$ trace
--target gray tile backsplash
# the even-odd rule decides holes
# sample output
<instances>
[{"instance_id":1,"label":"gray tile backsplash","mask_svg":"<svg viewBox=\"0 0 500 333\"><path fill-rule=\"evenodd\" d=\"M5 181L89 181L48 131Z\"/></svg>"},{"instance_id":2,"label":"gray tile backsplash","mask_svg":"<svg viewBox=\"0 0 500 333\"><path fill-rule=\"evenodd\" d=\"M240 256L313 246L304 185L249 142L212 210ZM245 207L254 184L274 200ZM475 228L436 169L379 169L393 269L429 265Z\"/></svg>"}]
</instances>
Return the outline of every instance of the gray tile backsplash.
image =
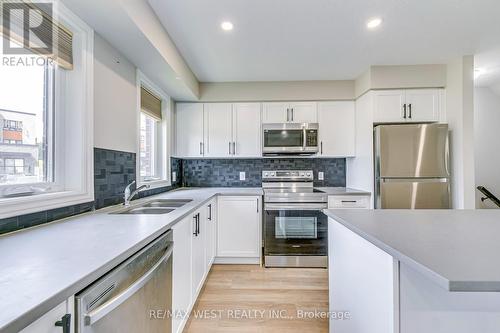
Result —
<instances>
[{"instance_id":1,"label":"gray tile backsplash","mask_svg":"<svg viewBox=\"0 0 500 333\"><path fill-rule=\"evenodd\" d=\"M261 175L263 170L283 170L287 169L296 170L314 170L315 186L346 186L346 159L284 158L270 159L266 158L248 159L183 159L171 158L171 171L177 172L177 181L170 186L144 191L139 194L141 198L165 192L182 186L187 187L259 187L262 181ZM86 203L28 214L0 220L0 234L34 226L123 202L123 193L126 186L136 178L136 154L132 153L94 148L94 183L95 201ZM240 172L246 172L246 181L239 181ZM325 177L324 181L318 181L318 172L324 172Z\"/></svg>"},{"instance_id":2,"label":"gray tile backsplash","mask_svg":"<svg viewBox=\"0 0 500 333\"><path fill-rule=\"evenodd\" d=\"M329 159L309 158L278 158L274 159L264 158L259 159L188 159L182 161L182 170L183 186L190 187L257 187L262 185L262 170L313 170L314 174L314 182L315 186L337 187L342 187L346 185L346 160L334 158ZM246 172L246 181L240 181L240 172ZM319 182L318 178L318 172L324 172L324 180Z\"/></svg>"}]
</instances>

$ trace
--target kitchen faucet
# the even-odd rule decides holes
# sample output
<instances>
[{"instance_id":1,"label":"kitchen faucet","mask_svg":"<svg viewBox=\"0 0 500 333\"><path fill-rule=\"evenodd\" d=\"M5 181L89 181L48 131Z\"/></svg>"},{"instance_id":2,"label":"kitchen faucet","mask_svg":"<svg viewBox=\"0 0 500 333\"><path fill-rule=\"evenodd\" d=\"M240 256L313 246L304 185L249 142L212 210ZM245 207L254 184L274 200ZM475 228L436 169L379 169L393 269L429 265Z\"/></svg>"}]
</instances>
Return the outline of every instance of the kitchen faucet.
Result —
<instances>
[{"instance_id":1,"label":"kitchen faucet","mask_svg":"<svg viewBox=\"0 0 500 333\"><path fill-rule=\"evenodd\" d=\"M142 189L146 189L150 188L150 185L143 185L131 192L131 186L135 184L136 182L137 181L133 181L125 188L124 195L124 206L130 206L130 202Z\"/></svg>"}]
</instances>

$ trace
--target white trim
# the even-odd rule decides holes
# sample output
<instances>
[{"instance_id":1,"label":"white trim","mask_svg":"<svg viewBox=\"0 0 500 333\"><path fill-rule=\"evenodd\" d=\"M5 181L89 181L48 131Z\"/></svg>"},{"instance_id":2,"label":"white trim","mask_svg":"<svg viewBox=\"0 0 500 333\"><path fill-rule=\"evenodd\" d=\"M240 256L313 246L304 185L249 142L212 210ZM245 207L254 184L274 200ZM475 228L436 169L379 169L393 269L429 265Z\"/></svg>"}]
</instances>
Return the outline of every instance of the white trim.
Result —
<instances>
[{"instance_id":1,"label":"white trim","mask_svg":"<svg viewBox=\"0 0 500 333\"><path fill-rule=\"evenodd\" d=\"M80 107L77 115L72 115L80 121L74 123L79 127L81 136L72 142L71 152L76 151L73 147L77 146L81 148L80 155L78 161L81 175L63 175L66 181L71 179L71 184L65 183L66 190L59 192L47 193L24 197L0 199L0 219L74 205L94 201L93 151L93 131L94 79L93 75L94 67L94 31L84 22L65 7L59 0L54 1L55 13L61 21L74 32L76 45L81 37L81 69L76 68L72 71L79 71L82 79L81 86L73 91L78 100L77 102ZM66 153L63 157L67 166L73 157ZM67 93L72 93L67 90L67 83L64 88ZM69 109L68 104L62 109ZM63 139L65 144L70 140Z\"/></svg>"},{"instance_id":2,"label":"white trim","mask_svg":"<svg viewBox=\"0 0 500 333\"><path fill-rule=\"evenodd\" d=\"M159 157L161 161L162 174L161 175L162 179L149 182L142 182L140 178L140 130L137 131L136 166L136 177L138 186L145 185L145 184L150 185L150 189L171 186L171 168L170 164L171 152L172 128L171 124L172 120L172 111L170 108L170 96L167 94L138 69L137 70L136 78L137 92L137 114L136 116L138 129L140 125L141 101L141 86L143 86L162 99L162 120L159 125L161 132L161 142L159 142L160 151L164 153Z\"/></svg>"}]
</instances>

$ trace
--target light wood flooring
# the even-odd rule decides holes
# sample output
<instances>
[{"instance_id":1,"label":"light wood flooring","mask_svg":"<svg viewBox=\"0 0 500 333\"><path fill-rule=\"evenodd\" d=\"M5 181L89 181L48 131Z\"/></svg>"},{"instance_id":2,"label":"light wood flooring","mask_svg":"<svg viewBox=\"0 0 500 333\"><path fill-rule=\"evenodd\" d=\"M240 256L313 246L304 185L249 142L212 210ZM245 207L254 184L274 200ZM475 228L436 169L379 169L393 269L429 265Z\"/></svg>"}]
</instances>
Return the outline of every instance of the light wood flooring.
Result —
<instances>
[{"instance_id":1,"label":"light wood flooring","mask_svg":"<svg viewBox=\"0 0 500 333\"><path fill-rule=\"evenodd\" d=\"M328 319L308 318L310 319L298 318L300 310L307 311L310 316L315 311L328 311L328 271L324 269L264 268L253 265L214 265L207 279L204 289L202 290L189 321L184 329L184 333L229 332L257 332L261 333L274 332L300 333L309 332L328 332Z\"/></svg>"}]
</instances>

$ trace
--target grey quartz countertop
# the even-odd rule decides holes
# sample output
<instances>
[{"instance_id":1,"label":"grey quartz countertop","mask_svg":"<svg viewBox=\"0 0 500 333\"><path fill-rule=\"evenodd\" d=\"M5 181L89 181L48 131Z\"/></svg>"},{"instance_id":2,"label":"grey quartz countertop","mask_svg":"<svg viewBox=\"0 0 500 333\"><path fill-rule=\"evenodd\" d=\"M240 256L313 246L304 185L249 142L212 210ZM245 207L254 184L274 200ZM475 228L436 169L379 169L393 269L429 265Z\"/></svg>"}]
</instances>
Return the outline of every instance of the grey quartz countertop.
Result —
<instances>
[{"instance_id":1,"label":"grey quartz countertop","mask_svg":"<svg viewBox=\"0 0 500 333\"><path fill-rule=\"evenodd\" d=\"M326 194L331 195L371 195L371 193L369 192L355 189L343 187L314 187L317 189L325 192Z\"/></svg>"},{"instance_id":2,"label":"grey quartz countertop","mask_svg":"<svg viewBox=\"0 0 500 333\"><path fill-rule=\"evenodd\" d=\"M80 291L111 269L169 229L174 224L190 214L216 195L258 196L262 195L262 188L195 188L177 190L134 201L133 205L159 198L175 198L192 199L193 201L167 215L115 215L107 213L121 208L116 206L70 218L30 229L5 235L0 237L0 332L17 332L72 295Z\"/></svg>"},{"instance_id":3,"label":"grey quartz countertop","mask_svg":"<svg viewBox=\"0 0 500 333\"><path fill-rule=\"evenodd\" d=\"M498 257L500 252L500 211L495 210L357 210L325 210L326 214L355 233L372 243L403 263L412 267L449 291L460 292L500 292L500 266Z\"/></svg>"}]
</instances>

